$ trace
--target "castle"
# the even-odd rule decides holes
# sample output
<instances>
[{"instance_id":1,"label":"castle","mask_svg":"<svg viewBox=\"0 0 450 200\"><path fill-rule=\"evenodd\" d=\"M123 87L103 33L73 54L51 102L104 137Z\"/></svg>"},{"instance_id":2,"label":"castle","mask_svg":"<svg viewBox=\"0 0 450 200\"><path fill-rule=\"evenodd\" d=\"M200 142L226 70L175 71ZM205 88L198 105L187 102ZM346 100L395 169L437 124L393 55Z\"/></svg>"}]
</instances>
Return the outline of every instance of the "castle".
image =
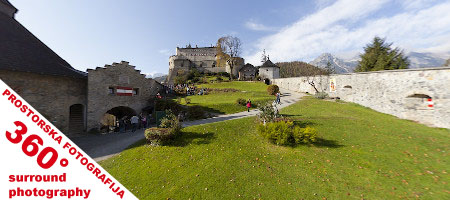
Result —
<instances>
[{"instance_id":1,"label":"castle","mask_svg":"<svg viewBox=\"0 0 450 200\"><path fill-rule=\"evenodd\" d=\"M218 66L217 61L217 49L215 46L207 47L193 47L189 45L184 48L176 47L176 55L170 56L169 59L169 72L167 80L167 84L173 84L176 76L180 76L188 72L194 68L202 72L210 72L212 73L225 72L238 76L239 71L244 65L244 58L238 58L237 65L234 66L232 71L229 65L222 67Z\"/></svg>"}]
</instances>

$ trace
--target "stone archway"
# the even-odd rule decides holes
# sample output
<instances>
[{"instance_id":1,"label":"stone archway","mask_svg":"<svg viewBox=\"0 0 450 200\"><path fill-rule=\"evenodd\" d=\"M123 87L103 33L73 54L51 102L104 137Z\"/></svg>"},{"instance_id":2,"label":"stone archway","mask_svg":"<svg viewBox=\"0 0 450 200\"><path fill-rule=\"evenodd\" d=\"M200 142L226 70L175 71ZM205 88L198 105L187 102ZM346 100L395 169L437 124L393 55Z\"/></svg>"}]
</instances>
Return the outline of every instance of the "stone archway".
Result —
<instances>
[{"instance_id":1,"label":"stone archway","mask_svg":"<svg viewBox=\"0 0 450 200\"><path fill-rule=\"evenodd\" d=\"M113 108L112 108L105 113L103 115L100 121L101 126L100 128L101 132L111 132L118 131L117 129L118 125L118 121L123 118L130 119L132 116L137 115L137 112L133 109L129 107L123 106L118 106Z\"/></svg>"},{"instance_id":2,"label":"stone archway","mask_svg":"<svg viewBox=\"0 0 450 200\"><path fill-rule=\"evenodd\" d=\"M85 121L84 106L81 104L74 104L70 106L69 111L69 133L73 134L74 133L78 133L76 134L83 133L85 130Z\"/></svg>"}]
</instances>

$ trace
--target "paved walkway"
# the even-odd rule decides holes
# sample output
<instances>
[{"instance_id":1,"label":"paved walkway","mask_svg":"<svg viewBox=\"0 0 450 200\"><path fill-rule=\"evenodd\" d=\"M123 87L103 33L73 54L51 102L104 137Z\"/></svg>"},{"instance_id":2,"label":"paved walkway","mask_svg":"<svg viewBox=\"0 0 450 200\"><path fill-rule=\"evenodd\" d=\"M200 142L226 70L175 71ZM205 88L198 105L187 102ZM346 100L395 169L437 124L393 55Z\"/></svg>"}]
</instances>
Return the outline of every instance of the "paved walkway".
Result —
<instances>
[{"instance_id":1,"label":"paved walkway","mask_svg":"<svg viewBox=\"0 0 450 200\"><path fill-rule=\"evenodd\" d=\"M79 147L96 161L104 160L113 156L121 152L131 145L140 140L145 138L143 128L133 133L129 132L125 133L114 133L103 135L92 135L73 138L72 137L72 141L76 143ZM248 112L243 112L225 115L220 115L213 118L204 119L184 122L182 123L183 127L217 122L246 117L255 116L259 113L259 109L255 109ZM292 104L300 100L300 98L305 95L298 93L279 88L282 94L281 99L281 105L276 106L279 110Z\"/></svg>"}]
</instances>

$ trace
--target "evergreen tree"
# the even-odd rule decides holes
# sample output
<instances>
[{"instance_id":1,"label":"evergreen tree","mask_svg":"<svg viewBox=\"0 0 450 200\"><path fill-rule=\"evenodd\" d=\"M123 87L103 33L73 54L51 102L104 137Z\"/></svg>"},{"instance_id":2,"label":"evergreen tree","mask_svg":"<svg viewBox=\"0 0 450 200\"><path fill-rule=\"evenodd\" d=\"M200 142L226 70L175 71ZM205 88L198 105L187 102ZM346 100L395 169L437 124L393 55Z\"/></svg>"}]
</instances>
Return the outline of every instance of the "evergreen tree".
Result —
<instances>
[{"instance_id":1,"label":"evergreen tree","mask_svg":"<svg viewBox=\"0 0 450 200\"><path fill-rule=\"evenodd\" d=\"M409 65L409 62L406 56L404 56L403 52L397 48L393 49L391 47L392 43L389 44L385 43L385 40L378 37L375 37L372 43L367 45L364 49L365 53L359 56L362 58L354 72L378 71L381 70L404 69L407 69Z\"/></svg>"}]
</instances>

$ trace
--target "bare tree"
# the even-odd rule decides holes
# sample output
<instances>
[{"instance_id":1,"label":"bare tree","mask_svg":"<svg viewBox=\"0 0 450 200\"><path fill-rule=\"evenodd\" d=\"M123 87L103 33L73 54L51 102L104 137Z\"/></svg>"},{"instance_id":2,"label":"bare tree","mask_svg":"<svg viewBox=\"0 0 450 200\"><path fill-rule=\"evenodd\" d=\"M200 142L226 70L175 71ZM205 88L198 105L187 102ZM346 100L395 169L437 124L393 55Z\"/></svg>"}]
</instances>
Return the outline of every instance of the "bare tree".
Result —
<instances>
[{"instance_id":1,"label":"bare tree","mask_svg":"<svg viewBox=\"0 0 450 200\"><path fill-rule=\"evenodd\" d=\"M327 70L324 70L318 67L314 67L316 68L309 68L305 69L305 74L306 80L308 83L308 84L312 86L316 92L317 93L319 93L319 91L317 88L315 81L315 77L318 76L327 75L327 76L331 73Z\"/></svg>"},{"instance_id":2,"label":"bare tree","mask_svg":"<svg viewBox=\"0 0 450 200\"><path fill-rule=\"evenodd\" d=\"M233 74L232 76L234 66L238 64L239 56L241 52L241 45L242 45L241 41L238 37L230 36L226 36L219 38L217 44L217 62L219 66L223 66L225 62L230 68L231 73L230 74L230 79L232 79Z\"/></svg>"},{"instance_id":3,"label":"bare tree","mask_svg":"<svg viewBox=\"0 0 450 200\"><path fill-rule=\"evenodd\" d=\"M268 60L268 55L267 57L266 52L264 48L263 53L261 57L261 62L264 63Z\"/></svg>"}]
</instances>

